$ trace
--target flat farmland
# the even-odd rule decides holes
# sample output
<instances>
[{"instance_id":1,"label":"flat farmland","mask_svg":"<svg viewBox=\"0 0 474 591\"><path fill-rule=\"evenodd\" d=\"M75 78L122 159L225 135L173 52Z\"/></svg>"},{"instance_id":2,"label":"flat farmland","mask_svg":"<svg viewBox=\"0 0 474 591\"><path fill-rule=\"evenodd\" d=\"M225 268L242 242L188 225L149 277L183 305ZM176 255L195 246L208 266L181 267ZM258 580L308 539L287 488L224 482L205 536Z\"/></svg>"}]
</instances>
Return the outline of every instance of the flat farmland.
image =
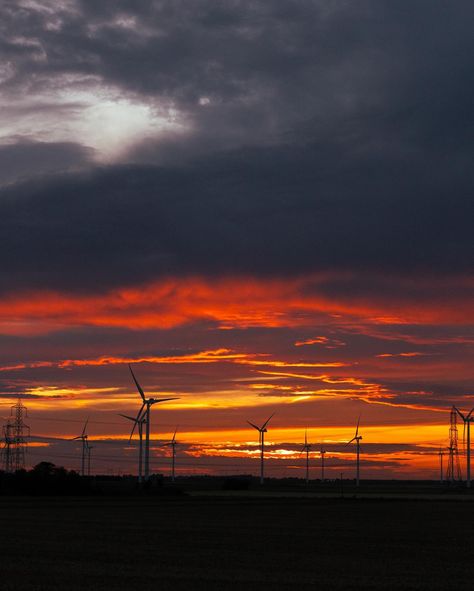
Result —
<instances>
[{"instance_id":1,"label":"flat farmland","mask_svg":"<svg viewBox=\"0 0 474 591\"><path fill-rule=\"evenodd\" d=\"M333 590L408 589L419 590L472 589L474 503L450 501L212 497L134 497L32 498L0 498L1 554L0 590L4 591L77 590L261 590Z\"/></svg>"}]
</instances>

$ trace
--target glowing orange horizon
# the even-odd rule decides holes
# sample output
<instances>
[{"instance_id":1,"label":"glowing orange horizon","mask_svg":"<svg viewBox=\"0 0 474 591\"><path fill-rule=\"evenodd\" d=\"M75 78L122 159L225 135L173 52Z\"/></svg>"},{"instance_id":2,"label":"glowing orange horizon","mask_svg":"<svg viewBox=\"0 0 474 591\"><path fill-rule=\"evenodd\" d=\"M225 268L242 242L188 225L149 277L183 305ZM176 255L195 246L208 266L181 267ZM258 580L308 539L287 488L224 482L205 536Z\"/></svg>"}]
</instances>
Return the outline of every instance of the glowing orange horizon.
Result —
<instances>
[{"instance_id":1,"label":"glowing orange horizon","mask_svg":"<svg viewBox=\"0 0 474 591\"><path fill-rule=\"evenodd\" d=\"M219 416L238 415L241 409L266 413L269 407L283 404L290 421L308 416L320 405L326 405L327 417L337 416L337 403L359 408L366 403L380 424L365 428L364 437L379 443L397 443L382 425L390 417L406 417L408 425L398 427L398 434L404 441L427 447L422 458L414 451L377 454L381 462L391 462L407 473L416 468L435 470L436 450L430 460L430 450L447 438L447 424L441 424L441 416L451 398L447 394L440 400L429 391L431 380L450 385L450 375L468 381L467 347L459 347L450 355L438 344L469 345L473 340L459 331L435 333L432 328L444 323L464 325L473 302L455 294L453 300L445 303L348 295L328 297L325 293L325 282L342 278L340 273L284 279L228 278L224 279L170 278L133 288L119 288L102 294L76 295L49 291L14 294L0 298L0 332L25 337L79 327L121 327L138 332L154 328L166 331L194 323L192 347L171 355L166 345L167 332L160 334L156 348L135 354L139 340L134 334L133 350L124 342L113 343L103 356L98 346L73 350L48 347L45 354L38 350L26 360L5 354L0 370L6 384L11 380L11 392L23 390L33 411L62 417L77 414L128 412L141 402L133 384L119 371L108 370L107 376L118 376L119 386L112 387L103 377L106 373L87 369L143 363L147 382L161 394L180 397L159 411L162 418L184 416L197 427L182 431L181 439L196 446L190 455L199 455L253 458L256 453L242 448L253 436L244 429L208 428L213 411ZM297 442L302 429L291 427L272 427L267 443L277 443L279 438ZM339 439L348 428L330 426L310 429L311 435ZM125 426L97 429L96 439L122 440ZM270 458L296 461L295 450L276 446ZM370 348L358 350L351 335L371 337ZM252 341L252 330L229 334L224 330L261 328L275 330L258 332L258 343ZM404 334L403 324L432 325L413 334ZM283 341L273 349L272 337L279 338L280 328ZM350 450L338 453L341 458L351 458ZM433 425L434 413L440 415L440 425ZM198 331L207 335L201 348ZM53 423L50 432L60 432Z\"/></svg>"}]
</instances>

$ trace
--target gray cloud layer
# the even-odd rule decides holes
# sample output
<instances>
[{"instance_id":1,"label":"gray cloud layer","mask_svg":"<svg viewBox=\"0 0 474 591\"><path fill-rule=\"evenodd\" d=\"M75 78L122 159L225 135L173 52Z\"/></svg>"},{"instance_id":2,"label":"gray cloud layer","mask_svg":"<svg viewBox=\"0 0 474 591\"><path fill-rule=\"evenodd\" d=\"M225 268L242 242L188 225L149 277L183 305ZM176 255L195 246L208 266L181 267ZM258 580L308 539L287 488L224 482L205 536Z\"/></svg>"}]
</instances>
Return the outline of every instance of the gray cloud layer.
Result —
<instances>
[{"instance_id":1,"label":"gray cloud layer","mask_svg":"<svg viewBox=\"0 0 474 591\"><path fill-rule=\"evenodd\" d=\"M4 58L2 92L12 115L41 118L46 111L64 120L78 109L77 102L57 99L59 93L114 88L116 94L158 111L173 108L189 125L185 134L145 135L133 143L115 166L21 183L3 190L0 198L1 266L11 280L2 289L20 287L98 288L164 274L203 272L290 273L333 268L372 272L467 272L472 270L472 117L473 71L472 3L413 2L404 6L387 2L249 2L100 2L28 3L4 2L1 48ZM40 173L89 166L91 156L71 127L68 143L52 144L11 140L0 152L0 168L4 181L28 174ZM19 115L15 96L30 97Z\"/></svg>"}]
</instances>

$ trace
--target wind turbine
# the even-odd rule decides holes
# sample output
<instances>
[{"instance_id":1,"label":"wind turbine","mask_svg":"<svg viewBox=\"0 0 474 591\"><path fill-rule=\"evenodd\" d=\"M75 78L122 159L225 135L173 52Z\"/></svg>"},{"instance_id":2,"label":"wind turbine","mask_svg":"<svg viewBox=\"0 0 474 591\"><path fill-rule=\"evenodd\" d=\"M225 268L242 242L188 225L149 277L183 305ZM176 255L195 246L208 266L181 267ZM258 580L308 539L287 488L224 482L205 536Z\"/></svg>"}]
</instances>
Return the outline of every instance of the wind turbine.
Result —
<instances>
[{"instance_id":1,"label":"wind turbine","mask_svg":"<svg viewBox=\"0 0 474 591\"><path fill-rule=\"evenodd\" d=\"M87 473L88 477L90 477L91 467L91 450L95 447L88 444L87 449Z\"/></svg>"},{"instance_id":2,"label":"wind turbine","mask_svg":"<svg viewBox=\"0 0 474 591\"><path fill-rule=\"evenodd\" d=\"M154 404L177 399L176 397L170 398L163 398L159 399L155 398L145 398L145 395L139 383L138 382L130 365L129 366L130 372L143 402L140 410L137 416L137 420L144 416L146 429L145 438L145 446L144 479L146 483L149 479L149 454L150 432L150 422L151 414L150 409ZM132 435L134 430L132 429Z\"/></svg>"},{"instance_id":3,"label":"wind turbine","mask_svg":"<svg viewBox=\"0 0 474 591\"><path fill-rule=\"evenodd\" d=\"M309 483L309 453L311 448L311 444L308 443L307 438L307 431L305 428L305 440L304 445L300 453L302 453L306 452L306 485L310 484Z\"/></svg>"},{"instance_id":4,"label":"wind turbine","mask_svg":"<svg viewBox=\"0 0 474 591\"><path fill-rule=\"evenodd\" d=\"M138 475L138 481L140 485L142 483L143 475L143 471L142 467L143 461L143 426L146 420L144 416L140 417L139 414L137 417L133 417L119 413L123 417L133 422L134 424L132 431L130 435L129 442L130 444L135 427L139 428L138 429L139 437L139 452Z\"/></svg>"},{"instance_id":5,"label":"wind turbine","mask_svg":"<svg viewBox=\"0 0 474 591\"><path fill-rule=\"evenodd\" d=\"M359 415L356 428L355 435L350 441L345 444L348 445L354 441L356 442L356 452L357 456L356 463L356 486L359 487L360 477L360 440L362 440L362 436L358 435L360 419Z\"/></svg>"},{"instance_id":6,"label":"wind turbine","mask_svg":"<svg viewBox=\"0 0 474 591\"><path fill-rule=\"evenodd\" d=\"M246 422L249 424L259 432L259 442L261 454L260 479L260 484L263 485L264 483L264 435L267 431L266 427L270 420L274 416L273 412L261 427L259 427L249 421Z\"/></svg>"},{"instance_id":7,"label":"wind turbine","mask_svg":"<svg viewBox=\"0 0 474 591\"><path fill-rule=\"evenodd\" d=\"M175 480L175 466L176 450L176 446L178 442L176 440L177 426L176 428L172 438L170 442L163 444L166 446L171 446L172 452L172 472L171 479L174 484Z\"/></svg>"},{"instance_id":8,"label":"wind turbine","mask_svg":"<svg viewBox=\"0 0 474 591\"><path fill-rule=\"evenodd\" d=\"M72 441L78 440L82 440L82 447L81 470L81 475L84 476L85 474L85 466L86 458L88 454L88 435L86 434L87 424L88 426L89 417L85 423L81 435L73 438Z\"/></svg>"},{"instance_id":9,"label":"wind turbine","mask_svg":"<svg viewBox=\"0 0 474 591\"><path fill-rule=\"evenodd\" d=\"M470 457L471 453L470 438L470 425L474 418L471 416L474 410L474 408L470 410L467 415L463 414L457 407L454 407L455 411L456 411L463 421L464 425L464 434L467 430L467 450L466 465L466 484L467 488L471 488L471 466Z\"/></svg>"},{"instance_id":10,"label":"wind turbine","mask_svg":"<svg viewBox=\"0 0 474 591\"><path fill-rule=\"evenodd\" d=\"M325 458L326 450L321 446L320 452L321 462L321 481L324 482L325 478Z\"/></svg>"},{"instance_id":11,"label":"wind turbine","mask_svg":"<svg viewBox=\"0 0 474 591\"><path fill-rule=\"evenodd\" d=\"M444 481L443 472L443 460L444 452L442 448L440 448L438 454L440 461L440 482L442 485Z\"/></svg>"}]
</instances>

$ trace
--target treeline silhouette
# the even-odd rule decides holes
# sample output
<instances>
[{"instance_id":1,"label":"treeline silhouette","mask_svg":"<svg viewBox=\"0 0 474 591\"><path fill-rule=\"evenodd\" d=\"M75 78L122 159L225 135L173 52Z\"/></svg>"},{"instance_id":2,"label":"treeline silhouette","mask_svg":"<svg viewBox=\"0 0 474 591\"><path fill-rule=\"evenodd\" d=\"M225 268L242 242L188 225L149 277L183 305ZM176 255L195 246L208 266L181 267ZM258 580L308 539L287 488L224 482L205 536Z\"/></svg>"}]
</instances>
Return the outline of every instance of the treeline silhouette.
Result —
<instances>
[{"instance_id":1,"label":"treeline silhouette","mask_svg":"<svg viewBox=\"0 0 474 591\"><path fill-rule=\"evenodd\" d=\"M353 479L339 479L323 481L316 479L307 484L302 479L293 477L277 478L268 478L263 489L257 477L246 474L240 474L224 476L210 475L196 475L178 476L175 482L161 474L152 474L148 482L139 485L135 476L129 474L121 475L106 475L82 476L74 470L68 470L46 461L42 461L29 470L19 470L13 473L0 471L0 496L84 496L88 495L129 496L148 494L160 496L177 496L186 495L193 491L217 491L221 490L236 491L252 490L257 491L297 492L306 491L321 492L339 495L353 495L356 491ZM395 492L439 493L443 494L451 492L456 493L463 489L460 483L445 483L441 488L438 481L400 481L372 480L363 482L363 491L374 494Z\"/></svg>"},{"instance_id":2,"label":"treeline silhouette","mask_svg":"<svg viewBox=\"0 0 474 591\"><path fill-rule=\"evenodd\" d=\"M0 471L0 496L13 496L20 495L43 496L70 495L74 496L91 495L125 495L141 493L168 494L181 494L181 490L177 487L173 486L164 487L164 479L162 475L152 475L149 482L138 486L136 477L132 475L113 475L81 476L78 472L59 467L49 461L42 461L29 470L18 470L12 473Z\"/></svg>"},{"instance_id":3,"label":"treeline silhouette","mask_svg":"<svg viewBox=\"0 0 474 591\"><path fill-rule=\"evenodd\" d=\"M258 480L250 475L238 475L225 477L210 475L197 475L178 477L176 484L161 474L152 474L149 481L139 485L135 476L131 475L113 475L81 476L79 472L68 470L63 467L47 461L42 461L29 470L18 470L12 473L0 471L0 496L15 496L20 495L43 496L70 495L74 496L91 495L131 495L137 494L179 495L184 494L184 489L199 490L245 490L253 486L257 487ZM268 486L287 483L297 484L299 479L268 479Z\"/></svg>"},{"instance_id":4,"label":"treeline silhouette","mask_svg":"<svg viewBox=\"0 0 474 591\"><path fill-rule=\"evenodd\" d=\"M77 472L56 466L52 462L42 461L29 471L25 470L19 470L13 473L8 473L0 470L0 495L74 495L93 494L97 492L95 488L93 480L81 477Z\"/></svg>"}]
</instances>

